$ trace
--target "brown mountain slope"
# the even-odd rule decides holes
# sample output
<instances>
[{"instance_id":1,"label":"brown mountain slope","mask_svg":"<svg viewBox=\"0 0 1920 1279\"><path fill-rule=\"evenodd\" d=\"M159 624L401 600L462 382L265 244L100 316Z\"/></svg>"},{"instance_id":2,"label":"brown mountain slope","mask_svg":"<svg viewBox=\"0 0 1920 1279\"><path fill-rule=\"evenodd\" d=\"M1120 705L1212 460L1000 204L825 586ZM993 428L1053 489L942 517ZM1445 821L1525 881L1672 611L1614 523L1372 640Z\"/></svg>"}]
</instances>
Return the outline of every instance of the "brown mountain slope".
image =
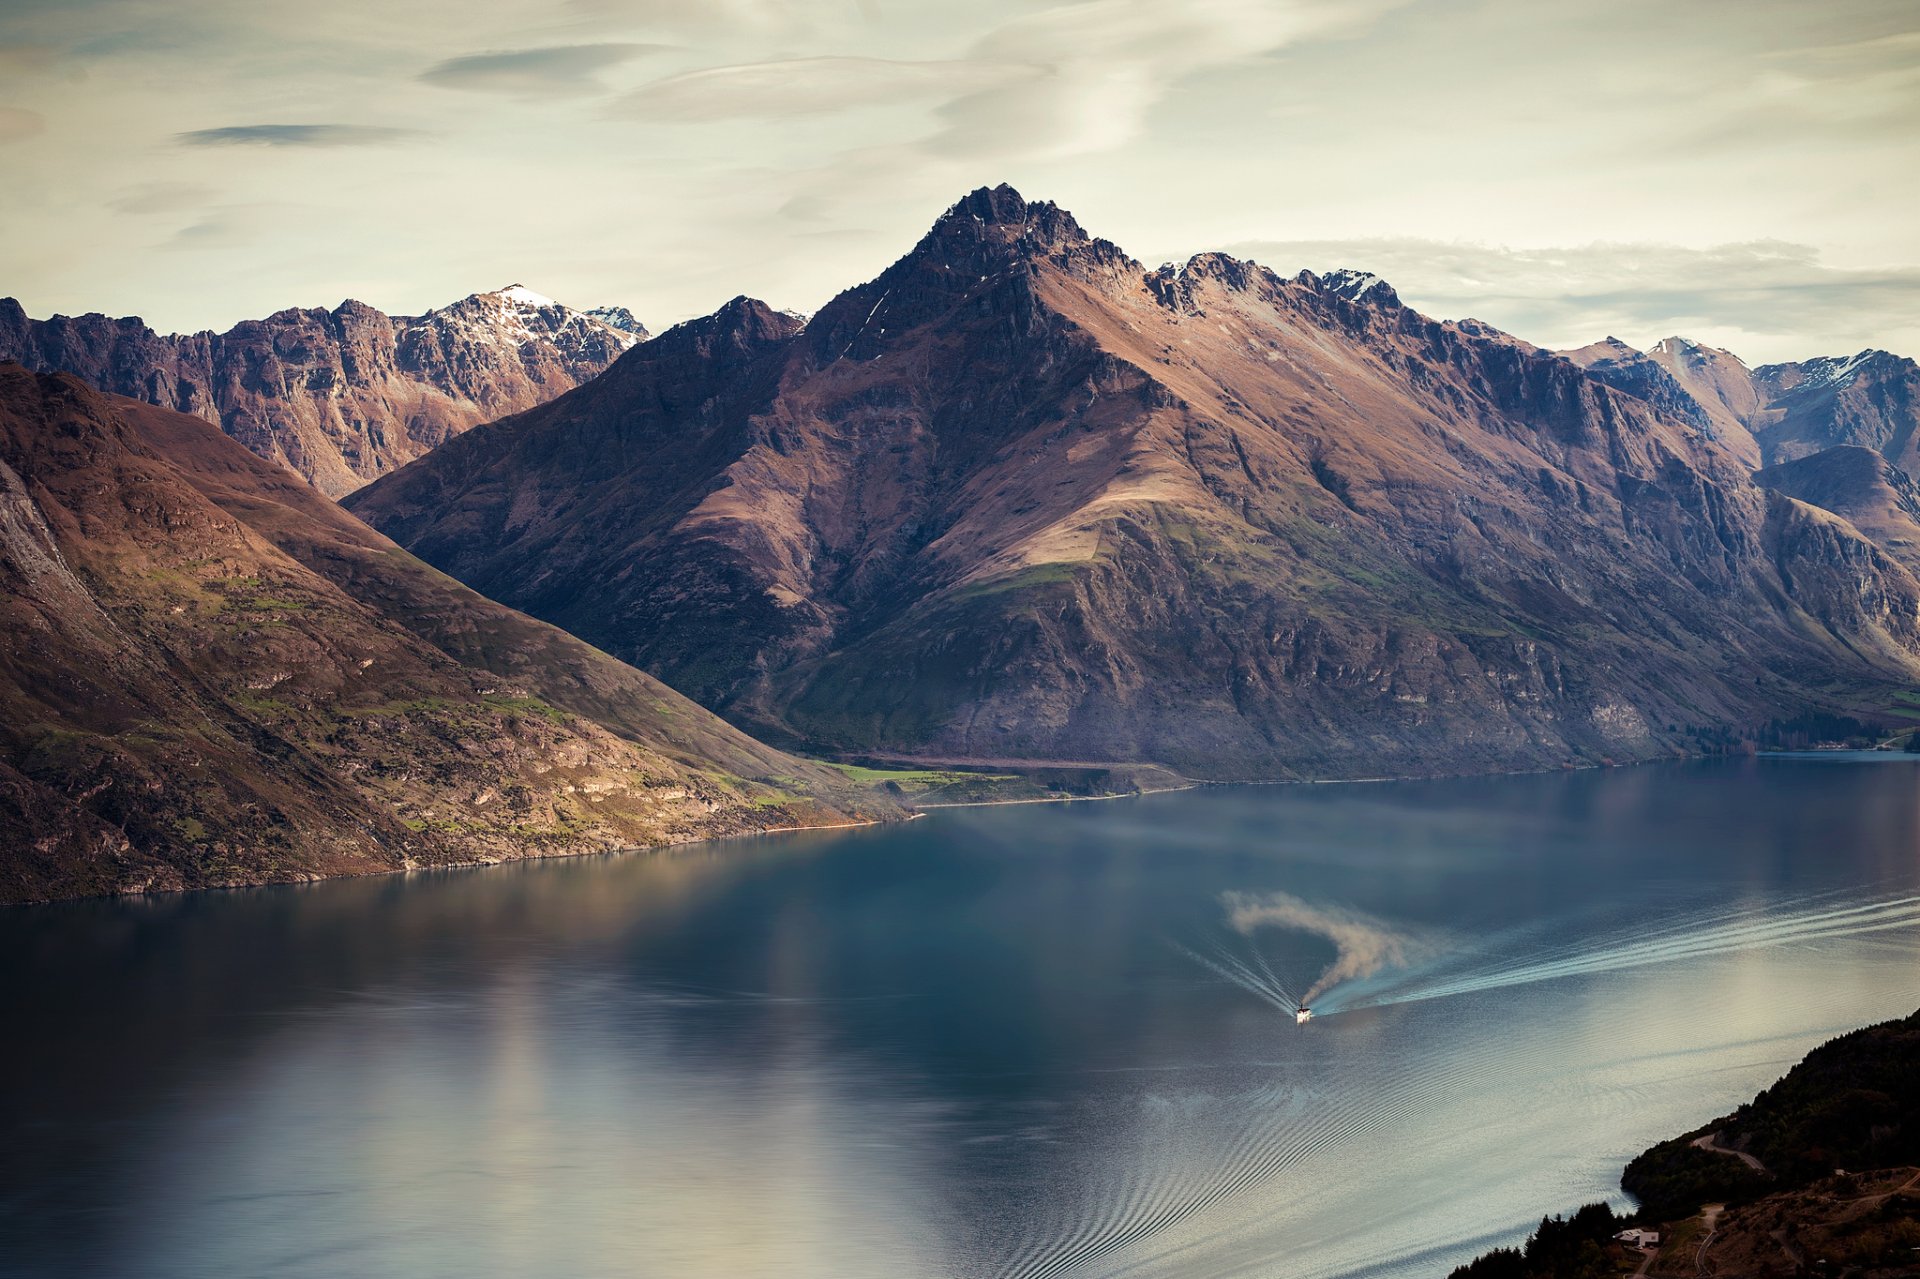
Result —
<instances>
[{"instance_id":1,"label":"brown mountain slope","mask_svg":"<svg viewBox=\"0 0 1920 1279\"><path fill-rule=\"evenodd\" d=\"M1761 452L1749 429L1758 403L1752 372L1733 353L1676 337L1664 339L1647 352L1641 352L1612 336L1586 347L1558 352L1604 382L1649 402L1665 413L1693 422L1748 466L1760 466Z\"/></svg>"},{"instance_id":2,"label":"brown mountain slope","mask_svg":"<svg viewBox=\"0 0 1920 1279\"><path fill-rule=\"evenodd\" d=\"M90 391L73 378L0 368L0 827L0 902L117 891L273 881L524 855L580 852L843 819L845 793L832 776L759 745L642 674L446 579L198 419Z\"/></svg>"},{"instance_id":3,"label":"brown mountain slope","mask_svg":"<svg viewBox=\"0 0 1920 1279\"><path fill-rule=\"evenodd\" d=\"M635 349L598 380L533 412L477 429L353 496L352 509L459 578L633 660L742 723L846 749L989 758L1153 759L1214 775L1457 771L1653 753L1915 676L1920 584L1843 521L1753 486L1742 463L1695 427L1486 325L1429 321L1366 276L1284 278L1217 254L1151 273L1057 209L1001 188L969 195L886 273L830 302L804 329L747 299Z\"/></svg>"},{"instance_id":4,"label":"brown mountain slope","mask_svg":"<svg viewBox=\"0 0 1920 1279\"><path fill-rule=\"evenodd\" d=\"M16 360L33 370L72 372L94 387L203 417L263 457L283 463L336 498L475 424L534 406L592 377L647 333L624 311L577 312L515 285L503 290L475 295L417 317L390 316L351 299L333 310L291 309L217 333L159 336L136 318L113 319L96 314L31 321L13 298L0 299L0 359Z\"/></svg>"},{"instance_id":5,"label":"brown mountain slope","mask_svg":"<svg viewBox=\"0 0 1920 1279\"><path fill-rule=\"evenodd\" d=\"M1747 444L1744 432L1750 430L1760 407L1760 393L1753 371L1733 352L1674 336L1659 340L1649 351L1647 357L1664 369L1721 429L1720 438L1749 462L1758 458L1757 446Z\"/></svg>"},{"instance_id":6,"label":"brown mountain slope","mask_svg":"<svg viewBox=\"0 0 1920 1279\"><path fill-rule=\"evenodd\" d=\"M1908 474L1868 448L1841 445L1797 460L1774 465L1757 473L1755 479L1761 486L1842 516L1914 572L1920 575L1920 487Z\"/></svg>"}]
</instances>

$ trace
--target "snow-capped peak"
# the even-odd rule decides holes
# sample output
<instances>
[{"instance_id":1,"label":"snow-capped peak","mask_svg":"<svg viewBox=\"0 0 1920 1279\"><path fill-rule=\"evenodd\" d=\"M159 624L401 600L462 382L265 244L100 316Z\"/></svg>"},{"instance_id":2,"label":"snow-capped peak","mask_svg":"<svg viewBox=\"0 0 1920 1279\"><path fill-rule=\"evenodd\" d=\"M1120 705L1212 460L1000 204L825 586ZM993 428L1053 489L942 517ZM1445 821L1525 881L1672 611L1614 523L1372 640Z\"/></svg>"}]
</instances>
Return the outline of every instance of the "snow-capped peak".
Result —
<instances>
[{"instance_id":1,"label":"snow-capped peak","mask_svg":"<svg viewBox=\"0 0 1920 1279\"><path fill-rule=\"evenodd\" d=\"M1343 268L1331 271L1321 278L1321 284L1326 291L1353 301L1374 300L1397 300L1397 294L1380 276L1370 272Z\"/></svg>"},{"instance_id":2,"label":"snow-capped peak","mask_svg":"<svg viewBox=\"0 0 1920 1279\"><path fill-rule=\"evenodd\" d=\"M638 338L644 338L648 333L628 308L617 306L604 306L588 309L584 314L628 335L634 335Z\"/></svg>"},{"instance_id":3,"label":"snow-capped peak","mask_svg":"<svg viewBox=\"0 0 1920 1279\"><path fill-rule=\"evenodd\" d=\"M539 308L544 308L560 305L555 300L528 288L517 282L497 291L495 295L511 303Z\"/></svg>"},{"instance_id":4,"label":"snow-capped peak","mask_svg":"<svg viewBox=\"0 0 1920 1279\"><path fill-rule=\"evenodd\" d=\"M1851 357L1820 357L1804 362L1801 367L1802 379L1801 386L1806 388L1839 387L1849 384L1863 367L1883 352L1869 348Z\"/></svg>"}]
</instances>

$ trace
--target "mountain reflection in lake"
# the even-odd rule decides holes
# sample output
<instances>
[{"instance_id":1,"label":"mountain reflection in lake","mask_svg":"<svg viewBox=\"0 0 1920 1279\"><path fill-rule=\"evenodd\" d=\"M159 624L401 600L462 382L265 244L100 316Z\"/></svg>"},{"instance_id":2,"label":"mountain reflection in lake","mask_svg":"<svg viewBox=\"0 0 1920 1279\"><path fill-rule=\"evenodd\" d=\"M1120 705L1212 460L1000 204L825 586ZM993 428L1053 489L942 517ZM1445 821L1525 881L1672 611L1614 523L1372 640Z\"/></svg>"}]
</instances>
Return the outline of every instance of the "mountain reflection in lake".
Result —
<instances>
[{"instance_id":1,"label":"mountain reflection in lake","mask_svg":"<svg viewBox=\"0 0 1920 1279\"><path fill-rule=\"evenodd\" d=\"M1111 803L953 810L901 827L279 889L0 912L7 1051L0 1061L0 1275L422 1275L725 1276L1432 1275L1551 1212L1609 1194L1628 1155L1744 1101L1822 1038L1920 1006L1920 777L1908 759L1721 762L1457 782L1204 790ZM1338 957L1333 935L1289 926L1286 911L1234 930L1231 903L1287 901L1349 912L1421 941L1372 973L1332 985L1308 1025L1193 956L1218 947L1302 990Z\"/></svg>"}]
</instances>

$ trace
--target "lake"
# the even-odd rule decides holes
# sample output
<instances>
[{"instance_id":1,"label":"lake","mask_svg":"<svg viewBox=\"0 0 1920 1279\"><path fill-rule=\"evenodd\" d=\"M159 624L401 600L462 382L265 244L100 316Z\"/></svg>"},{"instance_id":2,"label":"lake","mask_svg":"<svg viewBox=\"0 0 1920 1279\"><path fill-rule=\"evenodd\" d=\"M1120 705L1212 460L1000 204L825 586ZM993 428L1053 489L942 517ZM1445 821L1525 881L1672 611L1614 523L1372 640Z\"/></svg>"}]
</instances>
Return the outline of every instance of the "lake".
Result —
<instances>
[{"instance_id":1,"label":"lake","mask_svg":"<svg viewBox=\"0 0 1920 1279\"><path fill-rule=\"evenodd\" d=\"M0 1274L42 1276L659 1276L663 1277L1426 1276L1523 1235L1541 1214L1612 1196L1627 1157L1742 1102L1826 1037L1920 1007L1920 774L1913 759L1880 755L1745 759L1461 781L1204 789L1118 801L945 810L906 825L305 886L1 911ZM1289 1009L1332 965L1335 979L1300 1026Z\"/></svg>"}]
</instances>

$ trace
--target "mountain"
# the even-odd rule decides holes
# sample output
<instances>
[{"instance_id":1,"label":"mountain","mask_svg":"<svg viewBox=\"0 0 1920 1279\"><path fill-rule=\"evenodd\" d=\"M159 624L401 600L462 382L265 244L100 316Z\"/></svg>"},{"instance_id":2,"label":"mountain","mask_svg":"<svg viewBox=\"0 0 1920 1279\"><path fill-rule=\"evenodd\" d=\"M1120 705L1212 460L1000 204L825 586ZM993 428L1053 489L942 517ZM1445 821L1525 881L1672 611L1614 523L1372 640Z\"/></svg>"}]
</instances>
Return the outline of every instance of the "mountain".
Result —
<instances>
[{"instance_id":1,"label":"mountain","mask_svg":"<svg viewBox=\"0 0 1920 1279\"><path fill-rule=\"evenodd\" d=\"M97 314L32 321L14 298L0 299L0 356L37 371L73 373L96 388L203 417L264 458L285 464L336 498L480 422L532 407L594 376L648 334L623 307L576 312L517 284L495 292L476 294L420 316L390 316L351 299L334 309L290 309L219 333L159 336L137 318L113 319Z\"/></svg>"},{"instance_id":2,"label":"mountain","mask_svg":"<svg viewBox=\"0 0 1920 1279\"><path fill-rule=\"evenodd\" d=\"M1911 475L1920 474L1920 366L1910 359L1874 349L1848 357L1824 357L1802 362L1761 366L1753 372L1761 403L1752 426L1768 464L1794 460L1840 444L1870 448Z\"/></svg>"},{"instance_id":3,"label":"mountain","mask_svg":"<svg viewBox=\"0 0 1920 1279\"><path fill-rule=\"evenodd\" d=\"M1914 572L1920 575L1920 486L1909 474L1870 449L1852 445L1842 445L1764 469L1754 475L1757 484L1841 516Z\"/></svg>"},{"instance_id":4,"label":"mountain","mask_svg":"<svg viewBox=\"0 0 1920 1279\"><path fill-rule=\"evenodd\" d=\"M1676 338L1663 339L1648 352L1640 352L1614 336L1585 347L1557 352L1600 380L1652 404L1667 414L1689 420L1749 466L1760 466L1761 452L1749 429L1758 403L1752 372L1731 352Z\"/></svg>"},{"instance_id":5,"label":"mountain","mask_svg":"<svg viewBox=\"0 0 1920 1279\"><path fill-rule=\"evenodd\" d=\"M745 727L842 751L961 760L1152 760L1211 777L1460 772L1692 750L1803 710L1877 706L1920 673L1920 582L1844 520L1752 484L1746 462L1700 427L1483 323L1439 323L1403 306L1389 285L1356 273L1288 278L1216 253L1150 271L1055 207L998 187L960 200L903 259L801 322L744 298L634 348L595 381L532 411L473 430L349 497L350 509L452 575L631 660Z\"/></svg>"},{"instance_id":6,"label":"mountain","mask_svg":"<svg viewBox=\"0 0 1920 1279\"><path fill-rule=\"evenodd\" d=\"M823 822L872 811L832 773L764 747L653 680L557 630L473 594L374 533L284 469L259 459L200 419L92 391L70 375L41 375L0 364L0 829L0 901L275 881L530 855L584 852Z\"/></svg>"},{"instance_id":7,"label":"mountain","mask_svg":"<svg viewBox=\"0 0 1920 1279\"><path fill-rule=\"evenodd\" d=\"M1557 352L1601 380L1667 411L1695 420L1755 467L1793 461L1839 445L1870 448L1911 474L1920 471L1920 366L1910 359L1871 349L1849 357L1828 357L1749 368L1733 353L1678 337L1664 339L1643 353L1611 337L1586 347Z\"/></svg>"}]
</instances>

